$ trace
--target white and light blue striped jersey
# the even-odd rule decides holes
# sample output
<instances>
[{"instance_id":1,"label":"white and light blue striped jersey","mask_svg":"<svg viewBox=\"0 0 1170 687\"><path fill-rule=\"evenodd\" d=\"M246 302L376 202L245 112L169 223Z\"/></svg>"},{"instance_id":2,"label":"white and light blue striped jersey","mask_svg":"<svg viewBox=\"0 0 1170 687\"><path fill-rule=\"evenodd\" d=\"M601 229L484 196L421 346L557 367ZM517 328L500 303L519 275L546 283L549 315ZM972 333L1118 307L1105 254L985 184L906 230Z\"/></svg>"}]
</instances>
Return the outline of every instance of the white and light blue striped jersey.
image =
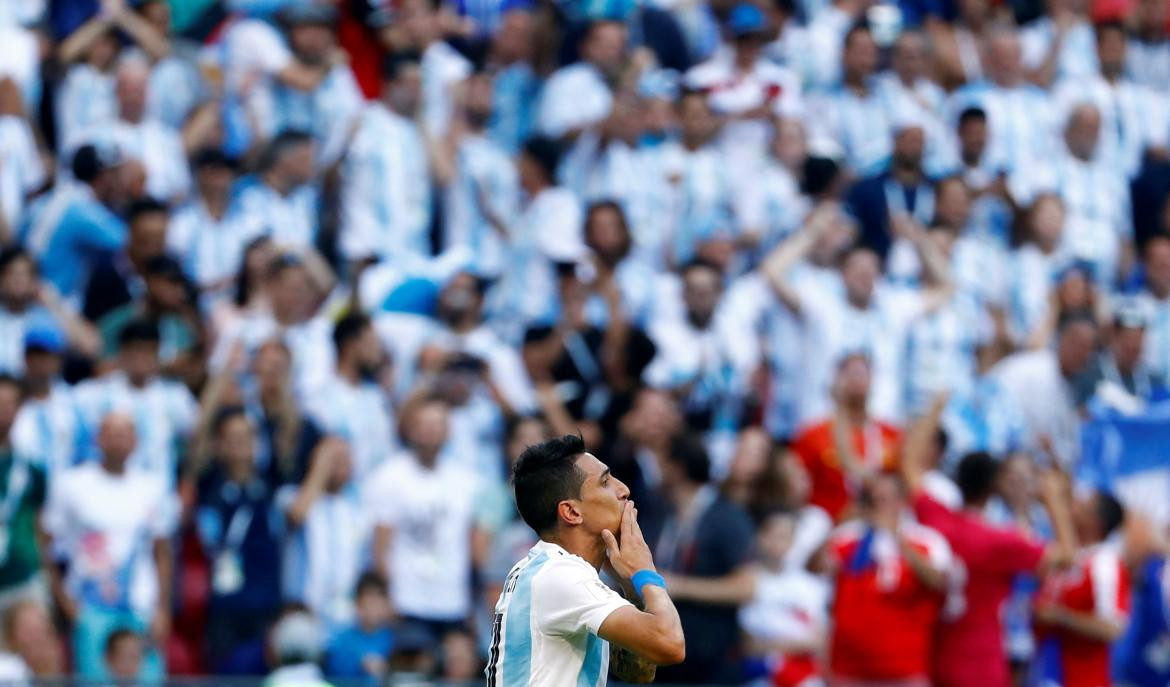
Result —
<instances>
[{"instance_id":1,"label":"white and light blue striped jersey","mask_svg":"<svg viewBox=\"0 0 1170 687\"><path fill-rule=\"evenodd\" d=\"M133 419L137 437L137 447L129 459L129 466L163 478L169 485L173 485L183 440L192 433L198 413L198 406L190 391L181 383L156 377L140 388L133 386L123 372L117 371L101 377L83 382L74 388L75 398L87 437L96 437L103 418L111 412L125 413ZM98 456L96 446L88 446L91 458Z\"/></svg>"},{"instance_id":2,"label":"white and light blue striped jersey","mask_svg":"<svg viewBox=\"0 0 1170 687\"><path fill-rule=\"evenodd\" d=\"M372 103L362 112L359 127L352 141L341 169L341 226L340 249L345 258L355 259L372 255L386 258L405 251L420 255L430 255L429 233L431 217L431 191L429 166L423 141L416 125L380 103Z\"/></svg>"},{"instance_id":3,"label":"white and light blue striped jersey","mask_svg":"<svg viewBox=\"0 0 1170 687\"><path fill-rule=\"evenodd\" d=\"M1028 243L1011 252L1009 259L1008 279L1005 291L1007 295L1006 311L1009 336L1017 346L1025 346L1029 338L1048 318L1050 309L1049 295L1054 287L1057 272L1068 260L1067 252L1059 249L1052 254L1045 254L1036 245Z\"/></svg>"},{"instance_id":4,"label":"white and light blue striped jersey","mask_svg":"<svg viewBox=\"0 0 1170 687\"><path fill-rule=\"evenodd\" d=\"M1148 314L1149 318L1143 351L1144 360L1151 374L1165 379L1170 378L1170 299L1158 299L1149 292L1142 292L1140 299Z\"/></svg>"},{"instance_id":5,"label":"white and light blue striped jersey","mask_svg":"<svg viewBox=\"0 0 1170 687\"><path fill-rule=\"evenodd\" d=\"M980 82L963 87L950 97L947 116L955 123L964 109L977 106L984 110L988 118L989 142L987 154L989 158L998 162L1009 173L1018 169L1025 170L1031 162L1048 159L1055 149L1057 124L1051 98L1046 92L1034 86L1023 84L1013 87L1001 87L989 82Z\"/></svg>"},{"instance_id":6,"label":"white and light blue striped jersey","mask_svg":"<svg viewBox=\"0 0 1170 687\"><path fill-rule=\"evenodd\" d=\"M423 51L419 65L421 76L422 95L421 106L423 127L430 136L437 139L445 137L451 122L453 107L453 89L473 72L473 64L444 40L433 42Z\"/></svg>"},{"instance_id":7,"label":"white and light blue striped jersey","mask_svg":"<svg viewBox=\"0 0 1170 687\"><path fill-rule=\"evenodd\" d=\"M12 430L12 445L17 454L31 457L44 466L50 480L77 463L82 454L82 442L86 439L78 409L73 399L73 390L68 384L58 381L52 385L49 395L42 399L29 397L22 405L16 416Z\"/></svg>"},{"instance_id":8,"label":"white and light blue striped jersey","mask_svg":"<svg viewBox=\"0 0 1170 687\"><path fill-rule=\"evenodd\" d=\"M339 492L322 494L310 508L301 527L287 532L282 565L282 594L284 599L304 602L323 622L329 631L336 631L354 621L353 590L359 576L368 566L371 526L356 485L351 482ZM295 500L299 487L291 485L279 489L276 496L277 507L285 514Z\"/></svg>"},{"instance_id":9,"label":"white and light blue striped jersey","mask_svg":"<svg viewBox=\"0 0 1170 687\"><path fill-rule=\"evenodd\" d=\"M221 219L213 218L203 200L196 199L175 211L171 217L166 236L168 250L180 260L185 273L202 289L219 288L212 293L205 292L205 296L219 296L225 294L228 286L239 270L245 245L264 231L261 226L247 221L247 217L234 202Z\"/></svg>"},{"instance_id":10,"label":"white and light blue striped jersey","mask_svg":"<svg viewBox=\"0 0 1170 687\"><path fill-rule=\"evenodd\" d=\"M0 372L19 377L23 374L25 368L24 351L24 338L27 331L35 327L48 327L61 330L61 323L42 305L34 305L20 312L14 312L0 305Z\"/></svg>"},{"instance_id":11,"label":"white and light blue striped jersey","mask_svg":"<svg viewBox=\"0 0 1170 687\"><path fill-rule=\"evenodd\" d=\"M608 678L609 644L597 635L602 624L611 613L630 604L601 581L596 570L585 560L552 543L541 541L509 573L496 606L486 677L488 687L603 687Z\"/></svg>"},{"instance_id":12,"label":"white and light blue striped jersey","mask_svg":"<svg viewBox=\"0 0 1170 687\"><path fill-rule=\"evenodd\" d=\"M1140 171L1147 147L1164 147L1170 134L1170 123L1165 112L1167 103L1152 90L1124 78L1111 83L1102 77L1069 79L1056 86L1054 97L1063 113L1068 113L1079 104L1091 104L1096 106L1101 116L1101 127L1097 156L1111 167L1124 173L1127 178L1133 178Z\"/></svg>"},{"instance_id":13,"label":"white and light blue striped jersey","mask_svg":"<svg viewBox=\"0 0 1170 687\"><path fill-rule=\"evenodd\" d=\"M516 167L508 153L493 141L482 135L468 135L459 142L455 175L445 192L444 250L460 245L469 248L473 257L472 271L481 276L498 276L507 265L506 241L485 217L480 208L481 197L506 226L511 226L518 216L521 193Z\"/></svg>"},{"instance_id":14,"label":"white and light blue striped jersey","mask_svg":"<svg viewBox=\"0 0 1170 687\"><path fill-rule=\"evenodd\" d=\"M693 257L696 242L712 223L724 220L730 221L732 202L732 185L726 173L729 162L722 149L714 145L707 145L692 151L680 143L672 141L662 145L659 154L661 172L670 188L670 203L662 225L651 225L663 233L640 235L633 226L635 243L651 267L662 268L665 247L669 247L671 257L678 265Z\"/></svg>"},{"instance_id":15,"label":"white and light blue striped jersey","mask_svg":"<svg viewBox=\"0 0 1170 687\"><path fill-rule=\"evenodd\" d=\"M59 146L63 151L68 142L76 140L82 131L99 122L107 122L116 118L115 78L113 72L101 72L87 63L78 63L70 67L57 94L56 103L57 131Z\"/></svg>"},{"instance_id":16,"label":"white and light blue striped jersey","mask_svg":"<svg viewBox=\"0 0 1170 687\"><path fill-rule=\"evenodd\" d=\"M285 246L313 246L317 236L319 215L319 195L313 184L305 185L292 190L288 195L282 195L258 178L243 181L238 199L239 209L246 217L244 221L247 225L261 228L258 233L269 235L275 243Z\"/></svg>"},{"instance_id":17,"label":"white and light blue striped jersey","mask_svg":"<svg viewBox=\"0 0 1170 687\"><path fill-rule=\"evenodd\" d=\"M993 333L989 314L976 298L958 292L947 304L915 320L908 329L905 350L905 406L907 415L913 417L926 411L934 398L941 393L952 395L969 394L975 383L976 369L975 349L989 340Z\"/></svg>"},{"instance_id":18,"label":"white and light blue striped jersey","mask_svg":"<svg viewBox=\"0 0 1170 687\"><path fill-rule=\"evenodd\" d=\"M0 209L9 227L14 229L20 225L26 208L27 198L45 183L45 173L32 129L24 118L4 114L0 119L0 158L3 162L0 166Z\"/></svg>"},{"instance_id":19,"label":"white and light blue striped jersey","mask_svg":"<svg viewBox=\"0 0 1170 687\"><path fill-rule=\"evenodd\" d=\"M397 442L394 417L388 398L379 386L369 381L353 385L334 373L326 382L316 387L306 399L305 410L323 432L340 436L350 442L353 458L355 479L361 480L367 476L394 451Z\"/></svg>"},{"instance_id":20,"label":"white and light blue striped jersey","mask_svg":"<svg viewBox=\"0 0 1170 687\"><path fill-rule=\"evenodd\" d=\"M489 127L491 138L511 153L517 152L533 130L541 83L530 64L521 62L505 67L495 74L493 81L492 117Z\"/></svg>"},{"instance_id":21,"label":"white and light blue striped jersey","mask_svg":"<svg viewBox=\"0 0 1170 687\"><path fill-rule=\"evenodd\" d=\"M1170 38L1152 42L1144 41L1136 37L1130 37L1127 47L1126 66L1126 74L1139 84L1164 93L1170 85Z\"/></svg>"},{"instance_id":22,"label":"white and light blue striped jersey","mask_svg":"<svg viewBox=\"0 0 1170 687\"><path fill-rule=\"evenodd\" d=\"M1081 79L1091 77L1099 73L1099 64L1097 56L1095 35L1092 27L1086 20L1080 20L1061 34L1055 76L1059 79ZM1058 29L1050 17L1044 16L1030 23L1020 31L1021 59L1027 69L1036 69L1044 62L1057 38Z\"/></svg>"},{"instance_id":23,"label":"white and light blue striped jersey","mask_svg":"<svg viewBox=\"0 0 1170 687\"><path fill-rule=\"evenodd\" d=\"M879 173L888 160L892 147L892 110L876 88L876 81L871 80L865 94L860 94L843 85L834 88L821 96L811 99L807 112L806 126L809 132L809 140L828 139L840 146L844 154L846 166L861 177Z\"/></svg>"},{"instance_id":24,"label":"white and light blue striped jersey","mask_svg":"<svg viewBox=\"0 0 1170 687\"><path fill-rule=\"evenodd\" d=\"M298 130L310 134L317 144L317 167L325 167L336 161L343 153L347 136L354 120L360 113L364 100L349 65L340 65L332 68L313 91L298 90L275 81L269 81L266 96L271 102L271 116L262 120L262 134L267 138L286 130Z\"/></svg>"},{"instance_id":25,"label":"white and light blue striped jersey","mask_svg":"<svg viewBox=\"0 0 1170 687\"><path fill-rule=\"evenodd\" d=\"M335 349L332 342L332 323L324 317L317 316L289 326L281 326L270 313L261 312L236 320L226 327L218 339L209 361L210 367L217 372L227 364L230 352L236 341L242 342L246 353L250 356L263 344L271 339L279 339L291 350L292 376L295 396L302 401L317 387L324 383L331 371L335 369Z\"/></svg>"}]
</instances>

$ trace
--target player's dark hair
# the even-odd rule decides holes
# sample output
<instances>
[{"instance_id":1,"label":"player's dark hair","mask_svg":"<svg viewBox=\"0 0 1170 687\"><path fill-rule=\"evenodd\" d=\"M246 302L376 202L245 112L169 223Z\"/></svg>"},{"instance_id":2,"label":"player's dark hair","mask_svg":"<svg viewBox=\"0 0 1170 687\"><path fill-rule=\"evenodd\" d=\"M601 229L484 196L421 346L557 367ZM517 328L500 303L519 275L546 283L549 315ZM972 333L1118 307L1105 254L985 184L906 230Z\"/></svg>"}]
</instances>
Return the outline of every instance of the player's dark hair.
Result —
<instances>
[{"instance_id":1,"label":"player's dark hair","mask_svg":"<svg viewBox=\"0 0 1170 687\"><path fill-rule=\"evenodd\" d=\"M694 484L706 484L710 478L710 463L706 448L699 436L689 433L680 433L671 438L667 455L667 461L682 468L686 480Z\"/></svg>"},{"instance_id":2,"label":"player's dark hair","mask_svg":"<svg viewBox=\"0 0 1170 687\"><path fill-rule=\"evenodd\" d=\"M517 508L524 521L538 534L544 534L554 529L558 520L557 507L560 502L569 499L579 498L584 475L576 464L577 458L586 451L582 437L574 435L566 435L526 448L513 468L512 480Z\"/></svg>"},{"instance_id":3,"label":"player's dark hair","mask_svg":"<svg viewBox=\"0 0 1170 687\"><path fill-rule=\"evenodd\" d=\"M334 327L332 337L336 352L339 356L344 346L354 340L358 339L370 325L370 318L360 313L350 313L337 322Z\"/></svg>"},{"instance_id":4,"label":"player's dark hair","mask_svg":"<svg viewBox=\"0 0 1170 687\"><path fill-rule=\"evenodd\" d=\"M1000 463L988 453L980 451L968 454L961 459L956 471L956 481L965 504L976 505L983 503L992 495L1000 468Z\"/></svg>"},{"instance_id":5,"label":"player's dark hair","mask_svg":"<svg viewBox=\"0 0 1170 687\"><path fill-rule=\"evenodd\" d=\"M1097 490L1096 509L1101 530L1102 538L1107 537L1123 524L1125 515L1124 506L1110 493L1103 490Z\"/></svg>"}]
</instances>

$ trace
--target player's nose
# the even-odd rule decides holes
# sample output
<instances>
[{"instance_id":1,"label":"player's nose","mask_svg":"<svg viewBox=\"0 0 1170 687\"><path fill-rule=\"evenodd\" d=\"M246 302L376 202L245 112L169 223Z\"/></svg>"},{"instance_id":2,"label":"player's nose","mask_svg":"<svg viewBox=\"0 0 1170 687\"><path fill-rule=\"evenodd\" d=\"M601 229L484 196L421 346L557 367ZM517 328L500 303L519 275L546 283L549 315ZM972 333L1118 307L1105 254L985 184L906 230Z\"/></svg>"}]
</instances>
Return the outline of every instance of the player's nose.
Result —
<instances>
[{"instance_id":1,"label":"player's nose","mask_svg":"<svg viewBox=\"0 0 1170 687\"><path fill-rule=\"evenodd\" d=\"M624 502L630 497L630 488L621 481L614 478L614 480L617 484L617 492L619 500Z\"/></svg>"}]
</instances>

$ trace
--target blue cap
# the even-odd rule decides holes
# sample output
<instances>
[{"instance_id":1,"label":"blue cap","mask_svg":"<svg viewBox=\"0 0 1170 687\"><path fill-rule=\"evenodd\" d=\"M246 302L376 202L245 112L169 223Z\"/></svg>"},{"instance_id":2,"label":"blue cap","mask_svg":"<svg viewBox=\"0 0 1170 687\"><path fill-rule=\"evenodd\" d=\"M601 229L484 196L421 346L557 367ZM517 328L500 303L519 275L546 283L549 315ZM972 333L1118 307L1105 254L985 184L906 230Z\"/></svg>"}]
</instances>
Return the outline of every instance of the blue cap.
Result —
<instances>
[{"instance_id":1,"label":"blue cap","mask_svg":"<svg viewBox=\"0 0 1170 687\"><path fill-rule=\"evenodd\" d=\"M757 5L748 3L741 3L733 8L726 24L729 31L736 37L762 33L767 30L767 23L763 13Z\"/></svg>"},{"instance_id":2,"label":"blue cap","mask_svg":"<svg viewBox=\"0 0 1170 687\"><path fill-rule=\"evenodd\" d=\"M58 354L64 352L66 345L64 337L58 328L50 324L39 324L32 327L26 331L24 338L24 345L25 351L40 351Z\"/></svg>"}]
</instances>

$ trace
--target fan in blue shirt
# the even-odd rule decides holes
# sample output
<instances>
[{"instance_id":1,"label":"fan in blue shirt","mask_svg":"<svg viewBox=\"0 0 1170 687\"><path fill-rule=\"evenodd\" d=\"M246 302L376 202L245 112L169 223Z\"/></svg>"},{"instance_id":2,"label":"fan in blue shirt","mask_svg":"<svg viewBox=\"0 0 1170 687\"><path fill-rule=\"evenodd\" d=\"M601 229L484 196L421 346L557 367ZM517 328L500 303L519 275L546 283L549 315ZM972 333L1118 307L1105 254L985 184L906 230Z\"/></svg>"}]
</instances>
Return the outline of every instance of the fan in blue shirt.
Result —
<instances>
[{"instance_id":1,"label":"fan in blue shirt","mask_svg":"<svg viewBox=\"0 0 1170 687\"><path fill-rule=\"evenodd\" d=\"M387 665L386 660L394 643L394 633L390 626L391 609L386 581L377 573L367 572L360 577L356 586L355 601L357 619L353 625L338 632L330 639L325 658L325 673L331 677L368 677L373 684L379 683L386 672Z\"/></svg>"}]
</instances>

